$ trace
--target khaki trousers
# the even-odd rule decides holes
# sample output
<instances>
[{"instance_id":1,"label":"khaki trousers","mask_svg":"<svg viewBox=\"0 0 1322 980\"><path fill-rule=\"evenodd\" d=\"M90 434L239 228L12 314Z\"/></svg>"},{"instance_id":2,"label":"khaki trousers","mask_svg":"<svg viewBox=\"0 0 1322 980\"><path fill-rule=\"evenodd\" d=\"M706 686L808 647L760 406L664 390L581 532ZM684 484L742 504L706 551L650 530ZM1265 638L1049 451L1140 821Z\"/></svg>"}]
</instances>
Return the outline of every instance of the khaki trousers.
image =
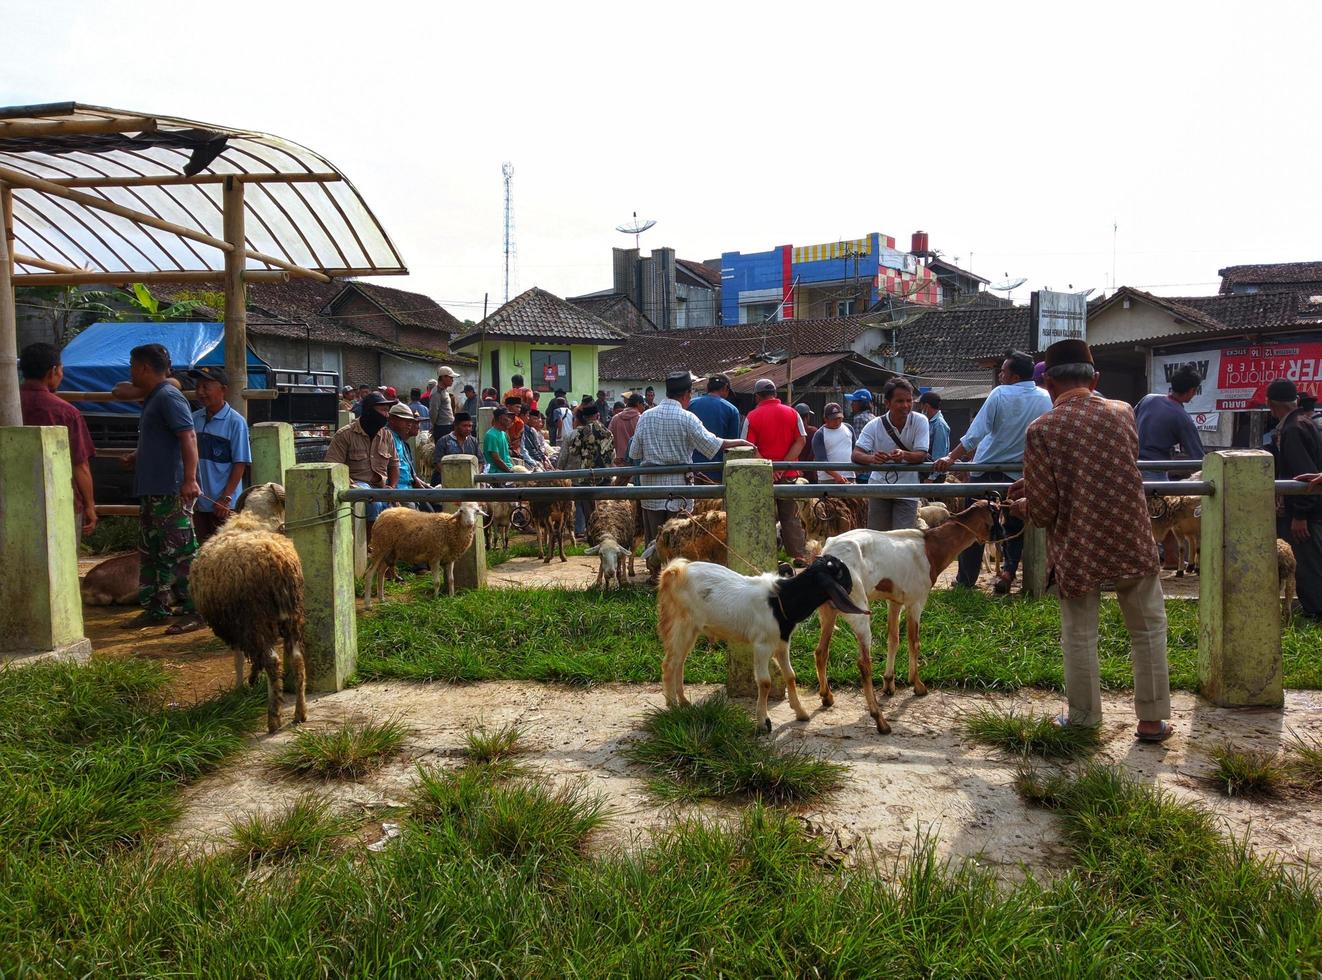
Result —
<instances>
[{"instance_id":1,"label":"khaki trousers","mask_svg":"<svg viewBox=\"0 0 1322 980\"><path fill-rule=\"evenodd\" d=\"M1143 578L1119 580L1116 584L1117 596L1130 637L1134 677L1135 712L1139 721L1156 721L1170 719L1170 697L1167 654L1167 621L1163 595L1158 575ZM1062 644L1069 725L1095 726L1103 720L1098 661L1098 617L1100 590L1095 589L1083 596L1061 599Z\"/></svg>"}]
</instances>

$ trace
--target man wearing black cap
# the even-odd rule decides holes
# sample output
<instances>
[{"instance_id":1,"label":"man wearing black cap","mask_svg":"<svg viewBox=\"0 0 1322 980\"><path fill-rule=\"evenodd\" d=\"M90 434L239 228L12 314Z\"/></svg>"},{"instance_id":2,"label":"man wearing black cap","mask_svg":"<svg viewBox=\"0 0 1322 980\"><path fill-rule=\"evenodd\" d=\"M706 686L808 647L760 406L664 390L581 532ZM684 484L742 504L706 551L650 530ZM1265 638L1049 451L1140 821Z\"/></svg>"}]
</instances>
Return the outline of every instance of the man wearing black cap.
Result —
<instances>
[{"instance_id":1,"label":"man wearing black cap","mask_svg":"<svg viewBox=\"0 0 1322 980\"><path fill-rule=\"evenodd\" d=\"M1159 561L1138 464L1138 439L1133 411L1127 403L1105 399L1096 393L1097 376L1089 346L1081 340L1064 340L1050 346L1045 353L1045 387L1054 407L1027 425L1023 478L1012 487L1012 513L1048 530L1048 561L1060 593L1061 629L1068 714L1056 718L1057 725L1095 727L1103 721L1097 650L1099 601L1102 582L1113 583L1130 637L1138 740L1158 743L1171 736L1166 614L1159 574Z\"/></svg>"},{"instance_id":2,"label":"man wearing black cap","mask_svg":"<svg viewBox=\"0 0 1322 980\"><path fill-rule=\"evenodd\" d=\"M211 537L230 515L233 504L243 489L245 476L252 461L247 421L226 402L229 381L226 371L220 366L203 366L188 372L188 376L196 381L196 394L201 407L192 414L198 449L198 480L201 492L192 515L199 546Z\"/></svg>"},{"instance_id":3,"label":"man wearing black cap","mask_svg":"<svg viewBox=\"0 0 1322 980\"><path fill-rule=\"evenodd\" d=\"M398 402L379 392L370 392L362 401L362 414L358 420L334 433L324 461L347 464L352 485L362 488L396 487L399 475L399 466L392 435L388 427L389 409ZM373 502L366 505L366 518L370 527L386 506L383 502Z\"/></svg>"},{"instance_id":4,"label":"man wearing black cap","mask_svg":"<svg viewBox=\"0 0 1322 980\"><path fill-rule=\"evenodd\" d=\"M1283 512L1278 518L1277 536L1290 543L1296 558L1296 591L1303 614L1312 618L1322 618L1322 501L1312 495L1282 495ZM1298 407L1298 392L1295 384L1287 379L1279 378L1269 383L1266 393L1269 411L1278 421L1273 438L1275 451L1277 479L1289 480L1322 470L1322 437L1307 411Z\"/></svg>"}]
</instances>

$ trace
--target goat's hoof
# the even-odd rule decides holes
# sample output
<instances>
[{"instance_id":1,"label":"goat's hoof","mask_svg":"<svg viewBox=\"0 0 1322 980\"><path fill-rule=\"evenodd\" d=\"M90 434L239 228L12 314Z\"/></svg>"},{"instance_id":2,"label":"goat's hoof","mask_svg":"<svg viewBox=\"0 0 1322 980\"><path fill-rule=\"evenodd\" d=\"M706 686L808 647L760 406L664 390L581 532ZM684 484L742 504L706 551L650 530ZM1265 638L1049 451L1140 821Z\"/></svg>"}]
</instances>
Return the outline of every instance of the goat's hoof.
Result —
<instances>
[{"instance_id":1,"label":"goat's hoof","mask_svg":"<svg viewBox=\"0 0 1322 980\"><path fill-rule=\"evenodd\" d=\"M1181 568L1181 569L1177 570L1175 574L1175 578L1182 578L1185 574L1185 570Z\"/></svg>"},{"instance_id":2,"label":"goat's hoof","mask_svg":"<svg viewBox=\"0 0 1322 980\"><path fill-rule=\"evenodd\" d=\"M766 733L770 733L772 729L772 724L769 718L764 719L763 727Z\"/></svg>"},{"instance_id":3,"label":"goat's hoof","mask_svg":"<svg viewBox=\"0 0 1322 980\"><path fill-rule=\"evenodd\" d=\"M891 726L883 717L877 716L876 723L877 731L883 735L891 733Z\"/></svg>"},{"instance_id":4,"label":"goat's hoof","mask_svg":"<svg viewBox=\"0 0 1322 980\"><path fill-rule=\"evenodd\" d=\"M928 690L925 684L920 680L915 678L911 681L913 689L914 696L919 697L923 697L928 694Z\"/></svg>"},{"instance_id":5,"label":"goat's hoof","mask_svg":"<svg viewBox=\"0 0 1322 980\"><path fill-rule=\"evenodd\" d=\"M893 678L885 678L883 685L883 695L887 697L893 696L895 692L895 683Z\"/></svg>"},{"instance_id":6,"label":"goat's hoof","mask_svg":"<svg viewBox=\"0 0 1322 980\"><path fill-rule=\"evenodd\" d=\"M807 711L803 711L796 714L796 720L800 722L806 722L810 720L811 716Z\"/></svg>"},{"instance_id":7,"label":"goat's hoof","mask_svg":"<svg viewBox=\"0 0 1322 980\"><path fill-rule=\"evenodd\" d=\"M833 694L829 692L821 694L820 698L823 708L829 708L833 706L835 700Z\"/></svg>"}]
</instances>

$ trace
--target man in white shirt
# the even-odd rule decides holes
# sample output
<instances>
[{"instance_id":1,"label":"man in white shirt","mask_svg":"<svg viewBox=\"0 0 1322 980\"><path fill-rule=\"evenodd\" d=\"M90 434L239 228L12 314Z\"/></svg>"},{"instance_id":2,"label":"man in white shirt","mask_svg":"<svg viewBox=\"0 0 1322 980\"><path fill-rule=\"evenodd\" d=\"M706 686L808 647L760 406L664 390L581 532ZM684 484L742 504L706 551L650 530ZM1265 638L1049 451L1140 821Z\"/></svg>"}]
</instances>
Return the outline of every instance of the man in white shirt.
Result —
<instances>
[{"instance_id":1,"label":"man in white shirt","mask_svg":"<svg viewBox=\"0 0 1322 980\"><path fill-rule=\"evenodd\" d=\"M851 462L854 445L854 434L852 428L844 423L844 414L841 404L828 402L823 411L823 425L815 432L812 443L814 461L846 463ZM819 483L832 482L838 484L854 483L857 475L851 470L838 471L826 469L817 469Z\"/></svg>"},{"instance_id":2,"label":"man in white shirt","mask_svg":"<svg viewBox=\"0 0 1322 980\"><path fill-rule=\"evenodd\" d=\"M927 418L920 412L913 412L914 390L910 382L902 378L892 378L883 389L883 414L868 422L859 436L852 454L853 461L864 464L919 463L927 461L929 444L929 427ZM868 529L882 531L916 527L919 496L909 498L869 498L868 515ZM870 474L871 483L920 485L920 475L916 472L887 471Z\"/></svg>"}]
</instances>

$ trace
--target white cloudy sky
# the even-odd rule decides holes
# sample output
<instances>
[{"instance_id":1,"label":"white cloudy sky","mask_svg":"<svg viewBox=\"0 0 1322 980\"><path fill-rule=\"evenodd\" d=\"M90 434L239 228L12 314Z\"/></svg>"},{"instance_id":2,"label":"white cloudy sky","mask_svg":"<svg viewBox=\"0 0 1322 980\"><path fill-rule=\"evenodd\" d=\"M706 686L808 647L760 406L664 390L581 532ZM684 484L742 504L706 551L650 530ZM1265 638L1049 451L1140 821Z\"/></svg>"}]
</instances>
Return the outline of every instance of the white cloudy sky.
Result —
<instances>
[{"instance_id":1,"label":"white cloudy sky","mask_svg":"<svg viewBox=\"0 0 1322 980\"><path fill-rule=\"evenodd\" d=\"M905 242L913 229L927 229L934 247L986 277L1028 276L1030 286L1107 286L1112 271L1112 223L1118 223L1117 280L1168 294L1214 292L1219 267L1233 263L1321 259L1316 51L1322 6L1314 2L895 3L475 3L225 3L0 0L6 56L0 60L0 105L72 100L266 130L321 151L355 182L402 251L413 273L408 286L428 292L461 317L479 317L484 292L498 302L502 289L502 160L513 163L518 289L536 284L564 296L610 286L609 248L625 241L613 228L634 211L658 221L643 247L669 245L689 259L885 232Z\"/></svg>"}]
</instances>

